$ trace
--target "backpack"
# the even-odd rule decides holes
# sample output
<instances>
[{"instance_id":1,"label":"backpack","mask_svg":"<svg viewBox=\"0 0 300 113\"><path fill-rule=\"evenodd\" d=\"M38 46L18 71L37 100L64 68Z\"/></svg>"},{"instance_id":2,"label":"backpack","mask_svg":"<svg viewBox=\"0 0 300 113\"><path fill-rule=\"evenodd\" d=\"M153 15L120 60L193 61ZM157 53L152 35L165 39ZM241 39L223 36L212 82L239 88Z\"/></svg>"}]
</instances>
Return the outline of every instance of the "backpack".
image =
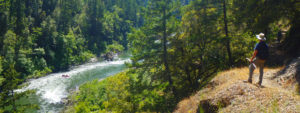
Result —
<instances>
[{"instance_id":1,"label":"backpack","mask_svg":"<svg viewBox=\"0 0 300 113\"><path fill-rule=\"evenodd\" d=\"M266 43L264 42L260 42L257 49L258 51L257 57L263 60L267 60L269 56L269 49Z\"/></svg>"}]
</instances>

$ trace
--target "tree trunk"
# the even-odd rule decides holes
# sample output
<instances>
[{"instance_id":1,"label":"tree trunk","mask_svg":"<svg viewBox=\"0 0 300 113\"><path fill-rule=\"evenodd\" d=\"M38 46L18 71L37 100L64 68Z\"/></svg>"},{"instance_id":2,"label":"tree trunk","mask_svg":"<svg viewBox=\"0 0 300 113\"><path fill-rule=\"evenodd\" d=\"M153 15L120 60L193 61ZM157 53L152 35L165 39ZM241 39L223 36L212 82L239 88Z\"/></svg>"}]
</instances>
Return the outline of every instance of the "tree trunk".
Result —
<instances>
[{"instance_id":1,"label":"tree trunk","mask_svg":"<svg viewBox=\"0 0 300 113\"><path fill-rule=\"evenodd\" d=\"M12 101L13 111L16 112L17 111L15 103L14 92L15 91L11 90L12 97Z\"/></svg>"},{"instance_id":2,"label":"tree trunk","mask_svg":"<svg viewBox=\"0 0 300 113\"><path fill-rule=\"evenodd\" d=\"M227 19L226 6L226 2L227 1L223 0L223 6L224 20L224 27L226 38L226 47L229 60L229 63L230 67L231 67L233 63L232 60L231 52L230 45L230 39L228 33L228 26Z\"/></svg>"},{"instance_id":3,"label":"tree trunk","mask_svg":"<svg viewBox=\"0 0 300 113\"><path fill-rule=\"evenodd\" d=\"M165 68L165 75L168 77L168 81L171 87L172 87L172 82L171 75L169 73L169 69L167 57L168 57L167 54L167 47L166 43L167 45L167 41L166 37L167 39L166 26L166 10L164 7L163 12L163 60Z\"/></svg>"}]
</instances>

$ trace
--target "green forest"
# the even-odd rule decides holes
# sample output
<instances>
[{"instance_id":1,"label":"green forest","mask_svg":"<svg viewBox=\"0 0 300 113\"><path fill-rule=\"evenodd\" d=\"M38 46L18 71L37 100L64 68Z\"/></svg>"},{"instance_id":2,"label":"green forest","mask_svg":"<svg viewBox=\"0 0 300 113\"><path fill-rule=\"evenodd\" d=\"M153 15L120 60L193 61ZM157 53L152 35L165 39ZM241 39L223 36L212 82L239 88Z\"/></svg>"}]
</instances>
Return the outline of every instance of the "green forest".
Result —
<instances>
[{"instance_id":1,"label":"green forest","mask_svg":"<svg viewBox=\"0 0 300 113\"><path fill-rule=\"evenodd\" d=\"M244 58L251 57L254 46L258 42L254 35L264 32L269 44L276 43L277 35L279 29L287 33L279 43L281 49L286 51L289 56L296 57L300 55L299 49L300 35L300 2L296 0L0 0L0 113L17 112L25 112L29 109L40 109L40 105L30 104L19 104L15 101L35 92L31 90L16 94L15 90L21 88L28 80L42 77L55 72L68 71L71 67L87 63L91 58L100 57L111 52L115 54L127 52L131 54L131 63L126 64L128 68L122 72L107 78L101 81L95 80L87 82L79 87L79 91L68 97L72 103L64 108L64 112L78 112L82 113L99 112L118 112L122 113L147 112L172 112L179 101L205 86L220 71L236 67L246 66L248 62Z\"/></svg>"}]
</instances>

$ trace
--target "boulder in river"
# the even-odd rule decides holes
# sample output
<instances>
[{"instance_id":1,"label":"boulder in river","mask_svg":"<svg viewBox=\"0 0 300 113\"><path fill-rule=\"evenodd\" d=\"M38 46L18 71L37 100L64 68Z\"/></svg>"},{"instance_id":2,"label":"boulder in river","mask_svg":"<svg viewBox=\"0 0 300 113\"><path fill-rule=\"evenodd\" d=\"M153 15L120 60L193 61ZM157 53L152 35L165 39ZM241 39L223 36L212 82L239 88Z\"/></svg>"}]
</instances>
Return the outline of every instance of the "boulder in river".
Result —
<instances>
[{"instance_id":1,"label":"boulder in river","mask_svg":"<svg viewBox=\"0 0 300 113\"><path fill-rule=\"evenodd\" d=\"M114 53L112 52L107 52L107 53L103 55L104 60L111 61L115 60L114 59Z\"/></svg>"}]
</instances>

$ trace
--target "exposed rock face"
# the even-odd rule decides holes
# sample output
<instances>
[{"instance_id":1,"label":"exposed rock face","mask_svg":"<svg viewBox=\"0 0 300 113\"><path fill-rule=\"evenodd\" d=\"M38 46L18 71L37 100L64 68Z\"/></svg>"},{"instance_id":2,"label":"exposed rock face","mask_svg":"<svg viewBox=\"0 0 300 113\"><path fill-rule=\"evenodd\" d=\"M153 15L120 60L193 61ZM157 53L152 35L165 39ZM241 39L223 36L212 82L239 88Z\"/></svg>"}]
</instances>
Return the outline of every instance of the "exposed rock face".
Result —
<instances>
[{"instance_id":1,"label":"exposed rock face","mask_svg":"<svg viewBox=\"0 0 300 113\"><path fill-rule=\"evenodd\" d=\"M293 60L282 70L277 73L276 76L273 77L273 79L275 79L279 85L283 86L285 88L292 90L296 90L300 95L300 89L299 85L300 81L300 57L297 57L299 58Z\"/></svg>"},{"instance_id":2,"label":"exposed rock face","mask_svg":"<svg viewBox=\"0 0 300 113\"><path fill-rule=\"evenodd\" d=\"M111 61L115 60L114 59L114 53L113 52L109 52L107 53L103 56L104 60Z\"/></svg>"}]
</instances>

